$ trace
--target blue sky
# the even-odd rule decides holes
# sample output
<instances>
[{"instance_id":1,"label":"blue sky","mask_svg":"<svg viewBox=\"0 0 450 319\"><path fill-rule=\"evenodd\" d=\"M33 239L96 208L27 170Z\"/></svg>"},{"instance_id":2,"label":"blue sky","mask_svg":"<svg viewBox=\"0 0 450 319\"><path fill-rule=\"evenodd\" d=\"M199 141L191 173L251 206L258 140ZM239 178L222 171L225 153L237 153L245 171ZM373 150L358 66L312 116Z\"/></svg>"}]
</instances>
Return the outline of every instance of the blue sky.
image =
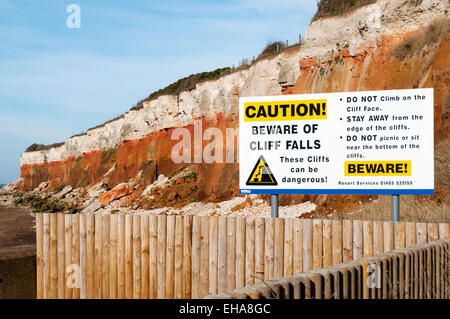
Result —
<instances>
[{"instance_id":1,"label":"blue sky","mask_svg":"<svg viewBox=\"0 0 450 319\"><path fill-rule=\"evenodd\" d=\"M20 174L19 156L31 143L48 144L62 141L127 111L134 104L154 91L190 74L238 64L242 58L257 55L269 40L287 40L291 43L298 42L298 34L304 32L316 10L316 0L286 0L281 3L269 0L242 0L218 1L198 0L184 1L174 0L158 1L42 0L38 1L0 0L0 136L2 155L0 159L0 184L15 181ZM81 7L81 29L70 29L66 27L67 6L74 3Z\"/></svg>"}]
</instances>

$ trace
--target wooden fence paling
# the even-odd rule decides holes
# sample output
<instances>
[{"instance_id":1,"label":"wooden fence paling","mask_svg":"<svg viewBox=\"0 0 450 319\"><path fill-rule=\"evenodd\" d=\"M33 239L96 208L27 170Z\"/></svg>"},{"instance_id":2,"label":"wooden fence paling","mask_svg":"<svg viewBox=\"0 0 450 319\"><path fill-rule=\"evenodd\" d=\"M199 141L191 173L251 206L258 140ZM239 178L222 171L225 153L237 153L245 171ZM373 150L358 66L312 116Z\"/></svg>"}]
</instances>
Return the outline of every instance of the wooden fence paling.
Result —
<instances>
[{"instance_id":1,"label":"wooden fence paling","mask_svg":"<svg viewBox=\"0 0 450 319\"><path fill-rule=\"evenodd\" d=\"M141 218L141 299L148 299L149 297L149 238L149 215L142 215Z\"/></svg>"},{"instance_id":2,"label":"wooden fence paling","mask_svg":"<svg viewBox=\"0 0 450 319\"><path fill-rule=\"evenodd\" d=\"M79 232L80 240L79 238L80 250L80 264L81 274L80 283L80 299L87 299L87 276L86 278L87 270L87 243L86 220L86 214L79 214Z\"/></svg>"},{"instance_id":3,"label":"wooden fence paling","mask_svg":"<svg viewBox=\"0 0 450 319\"><path fill-rule=\"evenodd\" d=\"M65 250L64 241L65 234L64 229L64 214L60 213L57 216L57 224L58 222L57 231L57 251L58 257L57 255L58 261L58 294L57 299L64 299L65 285L65 269L64 267L65 263L65 259L64 248ZM38 231L38 227L36 227L36 232ZM92 247L91 245L86 247Z\"/></svg>"},{"instance_id":4,"label":"wooden fence paling","mask_svg":"<svg viewBox=\"0 0 450 319\"><path fill-rule=\"evenodd\" d=\"M125 224L124 222L125 230L125 298L130 300L133 296L133 241L132 228L133 226L132 215L125 215L124 218Z\"/></svg>"},{"instance_id":5,"label":"wooden fence paling","mask_svg":"<svg viewBox=\"0 0 450 319\"><path fill-rule=\"evenodd\" d=\"M383 226L384 246L384 252L388 252L393 250L394 248L394 242L393 223L391 222L383 222Z\"/></svg>"},{"instance_id":6,"label":"wooden fence paling","mask_svg":"<svg viewBox=\"0 0 450 319\"><path fill-rule=\"evenodd\" d=\"M43 221L43 253L44 275L43 273L44 281L44 291L43 296L46 300L47 299L49 298L50 286L50 266L49 261L50 239L50 215L48 214L44 214Z\"/></svg>"},{"instance_id":7,"label":"wooden fence paling","mask_svg":"<svg viewBox=\"0 0 450 319\"><path fill-rule=\"evenodd\" d=\"M245 242L246 234L245 236L246 224L246 219L242 217L236 218L236 288L241 288L245 286Z\"/></svg>"},{"instance_id":8,"label":"wooden fence paling","mask_svg":"<svg viewBox=\"0 0 450 319\"><path fill-rule=\"evenodd\" d=\"M158 277L157 282L158 280L157 299L164 299L166 292L166 239L167 221L166 216L162 215L158 215L158 230L157 234L158 238L158 252L157 256L158 262L157 275Z\"/></svg>"},{"instance_id":9,"label":"wooden fence paling","mask_svg":"<svg viewBox=\"0 0 450 319\"><path fill-rule=\"evenodd\" d=\"M58 297L58 264L57 255L58 257L57 246L57 218L56 214L51 214L49 223L50 229L49 257L50 277L50 285L49 298L54 299Z\"/></svg>"},{"instance_id":10,"label":"wooden fence paling","mask_svg":"<svg viewBox=\"0 0 450 319\"><path fill-rule=\"evenodd\" d=\"M245 275L245 284L250 285L254 284L255 260L255 222L254 218L246 218L246 239L245 266L246 270Z\"/></svg>"},{"instance_id":11,"label":"wooden fence paling","mask_svg":"<svg viewBox=\"0 0 450 319\"><path fill-rule=\"evenodd\" d=\"M119 299L124 299L126 298L125 275L126 271L125 270L126 266L125 265L125 244L126 246L125 239L125 215L118 215L118 234L117 257L117 273L118 279L117 290L117 295Z\"/></svg>"},{"instance_id":12,"label":"wooden fence paling","mask_svg":"<svg viewBox=\"0 0 450 319\"><path fill-rule=\"evenodd\" d=\"M95 271L95 254L94 250L95 244L95 220L93 214L87 214L86 217L86 297L89 299L95 299L94 269Z\"/></svg>"},{"instance_id":13,"label":"wooden fence paling","mask_svg":"<svg viewBox=\"0 0 450 319\"><path fill-rule=\"evenodd\" d=\"M167 216L167 227L166 234L167 238L166 251L166 290L165 299L174 299L174 274L175 268L174 270L175 264L175 220L176 216Z\"/></svg>"},{"instance_id":14,"label":"wooden fence paling","mask_svg":"<svg viewBox=\"0 0 450 319\"><path fill-rule=\"evenodd\" d=\"M353 258L353 224L352 220L344 220L343 223L343 262L345 263L349 262L354 259Z\"/></svg>"},{"instance_id":15,"label":"wooden fence paling","mask_svg":"<svg viewBox=\"0 0 450 319\"><path fill-rule=\"evenodd\" d=\"M380 254L384 252L384 243L383 238L384 240L383 233L383 222L381 221L375 221L373 225L373 240L374 250L374 254Z\"/></svg>"},{"instance_id":16,"label":"wooden fence paling","mask_svg":"<svg viewBox=\"0 0 450 319\"><path fill-rule=\"evenodd\" d=\"M206 296L208 294L209 286L209 216L201 216L201 227L200 250L200 279L201 277L200 284L200 297Z\"/></svg>"},{"instance_id":17,"label":"wooden fence paling","mask_svg":"<svg viewBox=\"0 0 450 319\"><path fill-rule=\"evenodd\" d=\"M332 221L330 220L323 220L323 267L330 267L333 263L332 234Z\"/></svg>"},{"instance_id":18,"label":"wooden fence paling","mask_svg":"<svg viewBox=\"0 0 450 319\"><path fill-rule=\"evenodd\" d=\"M366 257L373 256L374 254L374 244L373 240L374 236L373 227L373 222L371 221L363 221L363 256Z\"/></svg>"},{"instance_id":19,"label":"wooden fence paling","mask_svg":"<svg viewBox=\"0 0 450 319\"><path fill-rule=\"evenodd\" d=\"M301 219L294 219L294 260L293 269L294 275L300 274L303 270L303 223Z\"/></svg>"},{"instance_id":20,"label":"wooden fence paling","mask_svg":"<svg viewBox=\"0 0 450 319\"><path fill-rule=\"evenodd\" d=\"M426 298L429 299L431 298L432 294L432 284L431 271L427 271L429 272L426 272ZM426 248L426 264L427 269L431 269L432 259L432 254L431 249Z\"/></svg>"},{"instance_id":21,"label":"wooden fence paling","mask_svg":"<svg viewBox=\"0 0 450 319\"><path fill-rule=\"evenodd\" d=\"M414 274L413 279L413 288L414 294L413 292L414 299L418 299L419 297L419 273L418 275L419 269L419 254L417 253L414 254L413 270Z\"/></svg>"},{"instance_id":22,"label":"wooden fence paling","mask_svg":"<svg viewBox=\"0 0 450 319\"><path fill-rule=\"evenodd\" d=\"M44 299L44 262L43 257L44 259L43 252L43 214L36 214L36 256L37 278L37 299Z\"/></svg>"},{"instance_id":23,"label":"wooden fence paling","mask_svg":"<svg viewBox=\"0 0 450 319\"><path fill-rule=\"evenodd\" d=\"M264 251L264 261L265 259L264 266L264 280L268 280L274 278L274 246L275 226L274 219L266 218L265 221L265 228Z\"/></svg>"},{"instance_id":24,"label":"wooden fence paling","mask_svg":"<svg viewBox=\"0 0 450 319\"><path fill-rule=\"evenodd\" d=\"M175 227L175 271L174 282L175 286L174 289L174 298L179 299L183 299L183 241L184 225L182 216L176 216Z\"/></svg>"},{"instance_id":25,"label":"wooden fence paling","mask_svg":"<svg viewBox=\"0 0 450 319\"><path fill-rule=\"evenodd\" d=\"M415 226L416 224L412 222L407 222L405 226L405 239L406 247L410 247L416 245L416 228Z\"/></svg>"},{"instance_id":26,"label":"wooden fence paling","mask_svg":"<svg viewBox=\"0 0 450 319\"><path fill-rule=\"evenodd\" d=\"M283 276L292 276L293 272L294 252L294 232L293 234L294 228L294 218L285 218L284 237L284 247Z\"/></svg>"},{"instance_id":27,"label":"wooden fence paling","mask_svg":"<svg viewBox=\"0 0 450 319\"><path fill-rule=\"evenodd\" d=\"M185 216L183 223L183 298L188 299L186 298L191 298L191 286L192 252L192 216Z\"/></svg>"},{"instance_id":28,"label":"wooden fence paling","mask_svg":"<svg viewBox=\"0 0 450 319\"><path fill-rule=\"evenodd\" d=\"M76 214L72 215L72 264L76 267L80 267L80 248L79 243L80 245L79 228L79 214ZM80 290L81 289L74 285L72 298L75 299L80 299Z\"/></svg>"},{"instance_id":29,"label":"wooden fence paling","mask_svg":"<svg viewBox=\"0 0 450 319\"><path fill-rule=\"evenodd\" d=\"M102 285L102 299L109 298L109 280L110 280L109 276L110 270L109 266L110 250L110 220L109 216L104 215L102 219L102 264L101 272L102 282L101 287Z\"/></svg>"},{"instance_id":30,"label":"wooden fence paling","mask_svg":"<svg viewBox=\"0 0 450 319\"><path fill-rule=\"evenodd\" d=\"M337 220L333 220L335 221L332 221L332 264L335 265L342 263L343 256L342 255L343 244L342 227L342 221Z\"/></svg>"},{"instance_id":31,"label":"wooden fence paling","mask_svg":"<svg viewBox=\"0 0 450 319\"><path fill-rule=\"evenodd\" d=\"M436 250L429 250L432 252L432 256L430 256L431 261L431 265L429 265L433 267L433 273L429 272L429 276L428 280L430 281L430 285L429 290L430 288L431 292L429 296L432 298L439 298L437 295L437 291L435 291L439 288L437 283L440 280L436 280L436 276L439 275L437 268L437 263L439 259L437 255L438 251ZM429 223L428 226L428 242L438 241L439 237L439 225L436 223Z\"/></svg>"},{"instance_id":32,"label":"wooden fence paling","mask_svg":"<svg viewBox=\"0 0 450 319\"><path fill-rule=\"evenodd\" d=\"M109 219L110 224L109 227L109 239L110 243L109 250L109 298L113 299L117 299L117 238L118 234L117 223L118 215L112 215Z\"/></svg>"},{"instance_id":33,"label":"wooden fence paling","mask_svg":"<svg viewBox=\"0 0 450 319\"><path fill-rule=\"evenodd\" d=\"M427 242L427 224L425 223L417 223L416 226L416 230L417 234L416 240L417 244L423 244Z\"/></svg>"},{"instance_id":34,"label":"wooden fence paling","mask_svg":"<svg viewBox=\"0 0 450 319\"><path fill-rule=\"evenodd\" d=\"M313 220L313 262L312 269L317 269L322 268L323 254L323 221L321 220Z\"/></svg>"},{"instance_id":35,"label":"wooden fence paling","mask_svg":"<svg viewBox=\"0 0 450 319\"><path fill-rule=\"evenodd\" d=\"M109 263L110 267L109 280L109 294L111 299L118 299L117 290L117 284L118 280L117 273L117 268L118 234L118 215L112 215L110 218L110 244Z\"/></svg>"},{"instance_id":36,"label":"wooden fence paling","mask_svg":"<svg viewBox=\"0 0 450 319\"><path fill-rule=\"evenodd\" d=\"M424 250L420 250L419 252L418 271L417 270L418 276L418 299L423 299L424 283L423 269L424 259ZM416 225L416 229L418 229L421 227L418 225ZM417 238L418 243L419 242L419 238Z\"/></svg>"},{"instance_id":37,"label":"wooden fence paling","mask_svg":"<svg viewBox=\"0 0 450 319\"><path fill-rule=\"evenodd\" d=\"M354 220L353 223L353 257L355 260L359 259L363 257L363 221L358 220Z\"/></svg>"},{"instance_id":38,"label":"wooden fence paling","mask_svg":"<svg viewBox=\"0 0 450 319\"><path fill-rule=\"evenodd\" d=\"M274 278L278 278L283 276L283 272L284 252L284 229L285 219L276 218L275 223L274 256Z\"/></svg>"},{"instance_id":39,"label":"wooden fence paling","mask_svg":"<svg viewBox=\"0 0 450 319\"><path fill-rule=\"evenodd\" d=\"M230 291L234 290L236 287L236 217L228 217L227 220L227 251L227 265L226 263L227 271L227 290Z\"/></svg>"},{"instance_id":40,"label":"wooden fence paling","mask_svg":"<svg viewBox=\"0 0 450 319\"><path fill-rule=\"evenodd\" d=\"M256 218L255 221L255 284L264 280L264 232L265 226L263 218Z\"/></svg>"},{"instance_id":41,"label":"wooden fence paling","mask_svg":"<svg viewBox=\"0 0 450 319\"><path fill-rule=\"evenodd\" d=\"M64 295L65 299L72 299L73 291L68 285L69 281L69 275L68 268L72 263L72 215L66 214L64 217L64 229L65 237L64 241L65 249L65 263L64 268L65 276L65 290Z\"/></svg>"},{"instance_id":42,"label":"wooden fence paling","mask_svg":"<svg viewBox=\"0 0 450 319\"><path fill-rule=\"evenodd\" d=\"M395 225L395 249L398 249L405 248L406 244L406 237L405 235L406 231L406 227L405 222L397 222Z\"/></svg>"},{"instance_id":43,"label":"wooden fence paling","mask_svg":"<svg viewBox=\"0 0 450 319\"><path fill-rule=\"evenodd\" d=\"M158 229L158 215L150 215L149 218L150 229L149 230L149 256L150 260L149 267L150 267L149 272L149 297L153 299L157 299L158 289L158 278L157 274L158 268L158 235L157 233Z\"/></svg>"},{"instance_id":44,"label":"wooden fence paling","mask_svg":"<svg viewBox=\"0 0 450 319\"><path fill-rule=\"evenodd\" d=\"M428 225L427 229L428 235L427 242L437 241L439 238L439 231L438 224L434 223L428 223Z\"/></svg>"},{"instance_id":45,"label":"wooden fence paling","mask_svg":"<svg viewBox=\"0 0 450 319\"><path fill-rule=\"evenodd\" d=\"M303 271L306 272L312 269L313 267L313 229L312 220L310 219L306 219L304 220L303 221Z\"/></svg>"},{"instance_id":46,"label":"wooden fence paling","mask_svg":"<svg viewBox=\"0 0 450 319\"><path fill-rule=\"evenodd\" d=\"M442 239L450 237L450 224L444 223L440 223L439 226L439 238ZM449 288L450 290L450 287Z\"/></svg>"},{"instance_id":47,"label":"wooden fence paling","mask_svg":"<svg viewBox=\"0 0 450 319\"><path fill-rule=\"evenodd\" d=\"M200 248L201 226L201 221L199 216L194 216L192 226L192 298L197 299L195 298L200 298Z\"/></svg>"},{"instance_id":48,"label":"wooden fence paling","mask_svg":"<svg viewBox=\"0 0 450 319\"><path fill-rule=\"evenodd\" d=\"M217 294L218 290L217 291L218 285L217 278L218 256L218 216L212 216L209 220L209 268L208 272L209 278L209 294Z\"/></svg>"},{"instance_id":49,"label":"wooden fence paling","mask_svg":"<svg viewBox=\"0 0 450 319\"><path fill-rule=\"evenodd\" d=\"M133 215L133 255L132 253L133 259L133 299L137 299L141 298L141 291L142 287L141 278L141 216L137 215Z\"/></svg>"},{"instance_id":50,"label":"wooden fence paling","mask_svg":"<svg viewBox=\"0 0 450 319\"><path fill-rule=\"evenodd\" d=\"M219 217L218 224L218 291L223 292L227 290L227 217Z\"/></svg>"}]
</instances>

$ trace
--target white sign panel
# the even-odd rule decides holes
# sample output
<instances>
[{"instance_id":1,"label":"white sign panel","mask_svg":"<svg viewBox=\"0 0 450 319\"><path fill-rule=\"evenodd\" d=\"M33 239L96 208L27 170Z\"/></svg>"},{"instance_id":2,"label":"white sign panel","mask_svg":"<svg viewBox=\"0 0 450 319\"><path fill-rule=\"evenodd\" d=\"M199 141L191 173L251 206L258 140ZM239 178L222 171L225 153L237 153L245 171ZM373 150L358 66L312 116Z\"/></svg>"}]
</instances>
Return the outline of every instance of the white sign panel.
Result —
<instances>
[{"instance_id":1,"label":"white sign panel","mask_svg":"<svg viewBox=\"0 0 450 319\"><path fill-rule=\"evenodd\" d=\"M374 91L256 97L240 97L239 108L240 125L239 130L240 186L241 194L434 194L433 88L404 90Z\"/></svg>"}]
</instances>

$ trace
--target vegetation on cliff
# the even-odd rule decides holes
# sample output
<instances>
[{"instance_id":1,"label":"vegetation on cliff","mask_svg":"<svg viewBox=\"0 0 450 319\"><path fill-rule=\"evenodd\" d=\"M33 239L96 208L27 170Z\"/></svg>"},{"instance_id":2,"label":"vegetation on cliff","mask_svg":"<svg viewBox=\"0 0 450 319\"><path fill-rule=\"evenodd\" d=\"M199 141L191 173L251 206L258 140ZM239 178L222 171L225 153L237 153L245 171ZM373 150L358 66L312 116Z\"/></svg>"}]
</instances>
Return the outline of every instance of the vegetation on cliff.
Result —
<instances>
[{"instance_id":1,"label":"vegetation on cliff","mask_svg":"<svg viewBox=\"0 0 450 319\"><path fill-rule=\"evenodd\" d=\"M376 2L378 0L350 0L352 1L346 0L320 0L318 3L318 8L317 12L313 18L311 22L319 19L325 17L341 15L345 13L356 9L363 6L371 4Z\"/></svg>"},{"instance_id":2,"label":"vegetation on cliff","mask_svg":"<svg viewBox=\"0 0 450 319\"><path fill-rule=\"evenodd\" d=\"M422 51L437 43L439 43L445 35L446 36L450 31L450 25L449 20L443 19L441 20L436 20L426 27L422 29L418 32L407 38L403 40L401 44L394 50L393 54L396 58L400 60L404 60L408 56L412 56L418 54L422 52L426 53L426 51Z\"/></svg>"},{"instance_id":3,"label":"vegetation on cliff","mask_svg":"<svg viewBox=\"0 0 450 319\"><path fill-rule=\"evenodd\" d=\"M61 143L56 143L48 145L38 144L35 143L29 146L25 151L26 152L32 152L37 151L48 150L52 148L60 147L60 146L64 145L64 142L59 142Z\"/></svg>"},{"instance_id":4,"label":"vegetation on cliff","mask_svg":"<svg viewBox=\"0 0 450 319\"><path fill-rule=\"evenodd\" d=\"M286 46L283 42L279 41L269 41L265 47L260 54L259 53L258 59L262 59L263 58L277 53Z\"/></svg>"},{"instance_id":5,"label":"vegetation on cliff","mask_svg":"<svg viewBox=\"0 0 450 319\"><path fill-rule=\"evenodd\" d=\"M54 198L49 196L43 196L31 193L18 193L14 194L14 198L15 196L14 205L17 206L24 206L29 208L35 213L48 213L65 212L74 214L79 212L81 210L76 205L67 203Z\"/></svg>"},{"instance_id":6,"label":"vegetation on cliff","mask_svg":"<svg viewBox=\"0 0 450 319\"><path fill-rule=\"evenodd\" d=\"M175 82L169 85L164 88L150 94L146 100L152 100L162 95L175 95L179 94L184 91L189 91L195 89L196 85L199 83L207 81L216 80L223 76L231 73L233 68L227 67L224 68L219 68L215 70L208 72L203 72L190 75ZM142 107L142 101L130 110L136 110Z\"/></svg>"}]
</instances>

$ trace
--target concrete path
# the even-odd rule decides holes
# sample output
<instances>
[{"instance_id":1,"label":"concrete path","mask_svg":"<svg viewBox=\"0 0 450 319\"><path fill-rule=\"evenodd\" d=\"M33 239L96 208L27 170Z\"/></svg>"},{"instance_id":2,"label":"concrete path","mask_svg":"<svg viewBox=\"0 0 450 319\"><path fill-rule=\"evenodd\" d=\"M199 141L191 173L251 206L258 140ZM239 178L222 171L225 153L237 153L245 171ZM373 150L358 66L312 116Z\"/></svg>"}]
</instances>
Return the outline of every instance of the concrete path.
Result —
<instances>
[{"instance_id":1,"label":"concrete path","mask_svg":"<svg viewBox=\"0 0 450 319\"><path fill-rule=\"evenodd\" d=\"M13 248L21 246L35 246L35 219L30 213L30 212L21 208L13 208L0 205L0 250L6 248Z\"/></svg>"}]
</instances>

